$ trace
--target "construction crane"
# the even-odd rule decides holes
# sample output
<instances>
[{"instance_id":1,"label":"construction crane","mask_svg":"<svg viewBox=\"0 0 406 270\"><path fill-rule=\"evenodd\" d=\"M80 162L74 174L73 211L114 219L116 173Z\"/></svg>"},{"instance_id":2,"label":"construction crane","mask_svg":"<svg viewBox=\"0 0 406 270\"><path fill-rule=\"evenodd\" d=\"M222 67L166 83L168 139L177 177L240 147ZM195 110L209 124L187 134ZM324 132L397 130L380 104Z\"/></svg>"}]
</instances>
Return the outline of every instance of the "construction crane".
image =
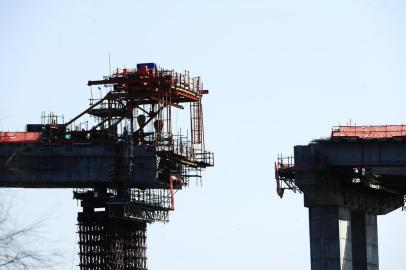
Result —
<instances>
[{"instance_id":1,"label":"construction crane","mask_svg":"<svg viewBox=\"0 0 406 270\"><path fill-rule=\"evenodd\" d=\"M28 124L26 132L0 132L0 187L47 188L74 188L74 198L80 201L83 211L78 214L78 222L80 270L99 269L147 269L146 246L146 224L158 221L167 223L169 214L175 207L175 192L188 185L191 178L196 177L201 178L201 170L214 165L214 154L205 150L202 99L209 91L203 87L200 77L191 77L188 72L181 73L159 67L153 63L140 63L133 69L117 69L110 75L98 80L88 82L89 87L96 86L101 92L103 88L106 93L97 98L91 95L89 107L75 117L65 123L62 118L52 113L43 113L41 124ZM185 134L174 131L172 115L174 110L189 113L188 119L190 130Z\"/></svg>"}]
</instances>

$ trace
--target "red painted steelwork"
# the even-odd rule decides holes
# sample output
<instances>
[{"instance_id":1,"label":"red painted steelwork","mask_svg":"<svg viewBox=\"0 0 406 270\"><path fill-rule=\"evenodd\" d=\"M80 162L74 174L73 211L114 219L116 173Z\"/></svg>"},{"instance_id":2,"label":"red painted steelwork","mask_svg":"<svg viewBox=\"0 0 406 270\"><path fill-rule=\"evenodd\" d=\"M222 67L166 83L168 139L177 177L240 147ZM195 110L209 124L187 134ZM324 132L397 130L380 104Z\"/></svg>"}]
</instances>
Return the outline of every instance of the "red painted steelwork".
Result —
<instances>
[{"instance_id":1,"label":"red painted steelwork","mask_svg":"<svg viewBox=\"0 0 406 270\"><path fill-rule=\"evenodd\" d=\"M406 137L406 125L382 125L378 126L341 126L334 128L331 134L331 138L344 137L352 137L364 139L388 138L399 137Z\"/></svg>"},{"instance_id":2,"label":"red painted steelwork","mask_svg":"<svg viewBox=\"0 0 406 270\"><path fill-rule=\"evenodd\" d=\"M283 198L284 191L285 190L281 188L281 178L280 180L278 169L279 171L278 163L276 162L274 163L275 167L275 174L276 184L277 188L276 186L276 191L279 197L282 198Z\"/></svg>"},{"instance_id":3,"label":"red painted steelwork","mask_svg":"<svg viewBox=\"0 0 406 270\"><path fill-rule=\"evenodd\" d=\"M208 94L208 89L201 89L200 79L190 77L188 74L175 73L174 71L162 69L149 69L145 66L142 66L138 69L129 69L117 70L117 72L111 76L102 80L88 81L88 86L97 85L105 85L109 84L118 85L125 89L126 93L124 96L134 98L143 98L147 100L146 103L153 103L154 100L166 93L171 97L171 101L175 103L188 102L199 102L204 94ZM197 85L191 83L196 80Z\"/></svg>"},{"instance_id":4,"label":"red painted steelwork","mask_svg":"<svg viewBox=\"0 0 406 270\"><path fill-rule=\"evenodd\" d=\"M0 132L0 143L36 143L40 141L41 137L41 133L39 132Z\"/></svg>"}]
</instances>

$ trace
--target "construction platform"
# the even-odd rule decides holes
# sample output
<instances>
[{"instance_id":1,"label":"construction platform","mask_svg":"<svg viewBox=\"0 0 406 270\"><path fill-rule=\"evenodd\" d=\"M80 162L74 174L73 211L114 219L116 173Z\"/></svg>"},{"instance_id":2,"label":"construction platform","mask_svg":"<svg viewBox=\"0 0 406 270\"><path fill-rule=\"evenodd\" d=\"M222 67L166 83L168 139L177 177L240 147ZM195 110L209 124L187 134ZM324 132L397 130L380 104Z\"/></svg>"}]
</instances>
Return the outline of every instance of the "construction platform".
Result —
<instances>
[{"instance_id":1,"label":"construction platform","mask_svg":"<svg viewBox=\"0 0 406 270\"><path fill-rule=\"evenodd\" d=\"M90 87L97 85L100 97L95 99L92 88L89 107L65 123L64 118L51 113L42 115L40 124L28 124L25 132L0 132L0 187L43 188L74 188L74 198L80 201L83 211L78 214L78 223L80 266L81 270L126 269L147 270L146 245L146 224L154 222L169 222L169 212L175 209L175 192L187 186L191 178L201 178L201 171L214 165L214 154L205 150L202 101L203 95L208 94L208 90L204 89L200 77L191 77L188 72L181 73L157 67L154 63L137 64L137 69L119 69L100 80L87 82ZM181 130L187 134L173 130L172 110L177 110L187 116L185 122L189 124Z\"/></svg>"}]
</instances>

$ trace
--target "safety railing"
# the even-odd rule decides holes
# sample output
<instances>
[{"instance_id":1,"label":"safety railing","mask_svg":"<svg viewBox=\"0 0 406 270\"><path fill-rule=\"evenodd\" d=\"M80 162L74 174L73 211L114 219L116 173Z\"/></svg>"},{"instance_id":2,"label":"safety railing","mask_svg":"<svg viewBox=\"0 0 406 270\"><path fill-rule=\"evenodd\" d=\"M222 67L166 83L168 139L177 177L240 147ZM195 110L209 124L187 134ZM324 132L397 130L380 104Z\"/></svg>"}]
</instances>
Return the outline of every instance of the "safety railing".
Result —
<instances>
[{"instance_id":1,"label":"safety railing","mask_svg":"<svg viewBox=\"0 0 406 270\"><path fill-rule=\"evenodd\" d=\"M158 70L158 77L163 77L170 76L174 81L175 86L178 87L194 92L198 93L199 91L203 90L203 84L200 77L194 77L190 76L189 71L185 71L182 73L171 70L160 68Z\"/></svg>"},{"instance_id":2,"label":"safety railing","mask_svg":"<svg viewBox=\"0 0 406 270\"><path fill-rule=\"evenodd\" d=\"M282 198L285 190L287 189L296 192L301 192L299 188L296 186L295 182L294 161L294 157L290 156L288 157L284 157L280 155L278 155L277 160L275 163L275 170L276 190L278 195Z\"/></svg>"},{"instance_id":3,"label":"safety railing","mask_svg":"<svg viewBox=\"0 0 406 270\"><path fill-rule=\"evenodd\" d=\"M368 126L362 126L353 125L349 126L337 126L332 128L331 135L332 138L351 138L372 139L386 138L401 137L406 137L406 125L390 125Z\"/></svg>"},{"instance_id":4,"label":"safety railing","mask_svg":"<svg viewBox=\"0 0 406 270\"><path fill-rule=\"evenodd\" d=\"M149 74L144 76L151 77L166 78L170 77L172 79L175 86L181 88L197 93L203 89L203 84L200 77L196 77L190 76L189 71L179 72L174 71L176 70L170 69L159 68L155 69L151 69ZM138 70L134 68L126 68L124 69L116 69L111 76L106 76L105 79L117 77L128 76L132 74L137 74Z\"/></svg>"},{"instance_id":5,"label":"safety railing","mask_svg":"<svg viewBox=\"0 0 406 270\"><path fill-rule=\"evenodd\" d=\"M165 189L147 189L143 190L139 189L130 189L130 201L137 204L151 207L155 208L171 210L171 194L169 190Z\"/></svg>"},{"instance_id":6,"label":"safety railing","mask_svg":"<svg viewBox=\"0 0 406 270\"><path fill-rule=\"evenodd\" d=\"M214 153L206 151L202 152L197 152L195 153L196 161L200 163L205 165L206 166L214 166Z\"/></svg>"}]
</instances>

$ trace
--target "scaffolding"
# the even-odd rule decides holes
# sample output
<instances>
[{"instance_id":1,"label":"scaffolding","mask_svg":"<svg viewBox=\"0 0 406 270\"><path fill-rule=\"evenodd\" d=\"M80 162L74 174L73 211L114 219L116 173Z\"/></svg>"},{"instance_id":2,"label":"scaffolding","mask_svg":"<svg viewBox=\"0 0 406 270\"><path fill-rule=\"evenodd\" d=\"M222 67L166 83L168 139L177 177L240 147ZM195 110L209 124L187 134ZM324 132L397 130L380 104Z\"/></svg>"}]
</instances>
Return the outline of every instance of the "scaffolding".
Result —
<instances>
[{"instance_id":1,"label":"scaffolding","mask_svg":"<svg viewBox=\"0 0 406 270\"><path fill-rule=\"evenodd\" d=\"M146 245L146 227L145 223L128 223L124 221L109 219L97 219L93 217L89 219L79 218L78 227L79 241L80 269L97 270L109 270L113 269L122 270L147 270Z\"/></svg>"},{"instance_id":2,"label":"scaffolding","mask_svg":"<svg viewBox=\"0 0 406 270\"><path fill-rule=\"evenodd\" d=\"M302 192L295 183L295 172L294 157L290 156L288 157L284 157L279 154L275 163L275 170L276 190L278 195L282 198L285 190L291 190L294 192Z\"/></svg>"},{"instance_id":3,"label":"scaffolding","mask_svg":"<svg viewBox=\"0 0 406 270\"><path fill-rule=\"evenodd\" d=\"M111 144L113 148L112 156L111 183L107 186L103 185L88 189L74 190L74 198L80 200L84 211L78 214L78 229L80 249L80 270L103 269L146 269L146 224L156 222L168 222L170 211L174 210L175 202L174 196L176 191L188 185L190 178L200 178L203 169L214 165L214 154L205 150L204 137L202 98L209 91L204 89L200 77L191 77L187 71L181 73L157 67L154 63L138 64L136 69L116 69L111 76L104 76L102 80L88 82L88 86L102 86L109 90L98 98L91 95L89 107L64 125L64 136L60 136L57 140L63 143L68 133L70 142ZM129 177L134 173L136 148L141 146L152 147L157 155L156 173L160 183L159 187L128 186ZM172 109L182 110L188 102L190 107L189 114L190 137L179 132L175 135L173 129ZM93 125L78 128L77 122L85 115L92 116L95 122Z\"/></svg>"}]
</instances>

